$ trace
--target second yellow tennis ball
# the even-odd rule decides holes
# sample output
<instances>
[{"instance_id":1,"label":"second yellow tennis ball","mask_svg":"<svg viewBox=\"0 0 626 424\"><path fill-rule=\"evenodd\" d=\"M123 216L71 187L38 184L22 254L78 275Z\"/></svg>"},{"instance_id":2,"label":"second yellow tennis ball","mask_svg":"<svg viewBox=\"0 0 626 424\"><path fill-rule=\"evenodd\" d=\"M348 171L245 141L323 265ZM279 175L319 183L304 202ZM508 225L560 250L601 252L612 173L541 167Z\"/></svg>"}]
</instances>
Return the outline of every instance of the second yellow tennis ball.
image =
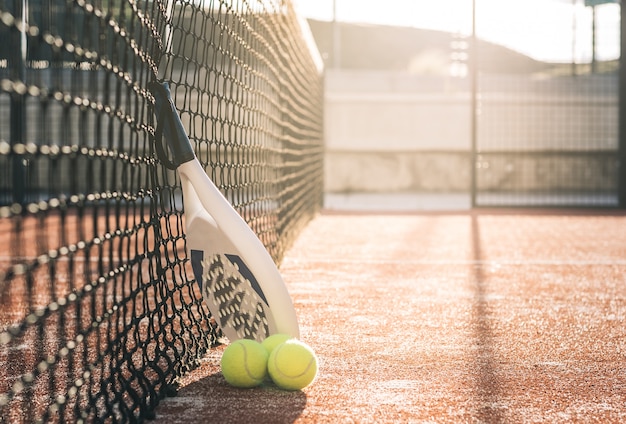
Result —
<instances>
[{"instance_id":1,"label":"second yellow tennis ball","mask_svg":"<svg viewBox=\"0 0 626 424\"><path fill-rule=\"evenodd\" d=\"M290 335L281 333L271 335L262 341L262 345L267 349L268 355L271 354L272 350L279 345L288 340L294 338Z\"/></svg>"},{"instance_id":2,"label":"second yellow tennis ball","mask_svg":"<svg viewBox=\"0 0 626 424\"><path fill-rule=\"evenodd\" d=\"M279 387L286 390L299 390L311 384L317 375L318 367L317 357L312 349L304 343L295 339L291 339L284 342L274 348L269 356L268 365L268 372L273 382Z\"/></svg>"},{"instance_id":3,"label":"second yellow tennis ball","mask_svg":"<svg viewBox=\"0 0 626 424\"><path fill-rule=\"evenodd\" d=\"M260 385L264 380L267 375L268 354L266 348L256 341L245 339L240 339L230 344L223 353L221 360L221 365L222 373L227 382L235 387L246 388L250 388Z\"/></svg>"}]
</instances>

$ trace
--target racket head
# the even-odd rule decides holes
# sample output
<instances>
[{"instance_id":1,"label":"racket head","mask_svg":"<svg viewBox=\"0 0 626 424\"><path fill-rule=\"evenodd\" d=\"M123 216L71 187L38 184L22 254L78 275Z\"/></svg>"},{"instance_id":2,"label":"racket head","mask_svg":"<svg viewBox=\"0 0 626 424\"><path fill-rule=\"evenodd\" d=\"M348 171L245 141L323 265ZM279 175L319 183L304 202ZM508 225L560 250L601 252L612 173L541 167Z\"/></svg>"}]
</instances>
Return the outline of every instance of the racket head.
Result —
<instances>
[{"instance_id":1,"label":"racket head","mask_svg":"<svg viewBox=\"0 0 626 424\"><path fill-rule=\"evenodd\" d=\"M155 109L159 135L165 138L174 158L172 162L180 176L183 195L187 248L194 276L201 290L204 302L226 337L232 341L244 338L262 341L271 334L284 333L299 338L299 327L293 303L278 269L267 251L255 234L209 178L195 156L189 140L172 101L168 85L164 82L150 86L155 98Z\"/></svg>"},{"instance_id":2,"label":"racket head","mask_svg":"<svg viewBox=\"0 0 626 424\"><path fill-rule=\"evenodd\" d=\"M283 308L294 308L289 304L275 304L270 307L265 290L271 290L271 284L267 282L259 282L242 257L240 252L208 213L200 211L186 220L186 244L194 277L199 286L203 300L223 333L230 341L246 338L261 341L270 335L279 332L274 311Z\"/></svg>"},{"instance_id":3,"label":"racket head","mask_svg":"<svg viewBox=\"0 0 626 424\"><path fill-rule=\"evenodd\" d=\"M241 258L232 254L214 254L205 258L203 252L198 250L192 250L192 261L196 260L200 263L194 267L194 274L198 269L201 273L195 277L200 280L203 299L217 323L226 337L231 341L242 339L251 339L261 342L270 335L278 332L274 315L260 286L257 281L246 276L242 269L245 264Z\"/></svg>"}]
</instances>

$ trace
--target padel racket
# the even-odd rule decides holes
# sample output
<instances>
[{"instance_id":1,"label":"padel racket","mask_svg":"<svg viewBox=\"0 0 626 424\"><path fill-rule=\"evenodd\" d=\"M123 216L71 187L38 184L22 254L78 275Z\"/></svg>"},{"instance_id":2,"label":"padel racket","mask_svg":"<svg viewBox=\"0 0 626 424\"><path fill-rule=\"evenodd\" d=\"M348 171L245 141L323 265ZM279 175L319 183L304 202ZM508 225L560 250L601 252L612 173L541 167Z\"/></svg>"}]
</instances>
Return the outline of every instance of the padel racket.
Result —
<instances>
[{"instance_id":1,"label":"padel racket","mask_svg":"<svg viewBox=\"0 0 626 424\"><path fill-rule=\"evenodd\" d=\"M231 342L243 338L261 341L271 334L284 333L299 338L299 328L292 300L281 276L273 260L262 243L207 175L196 157L186 132L172 100L168 83L152 82L148 86L155 99L155 113L157 118L156 141L157 153L166 166L177 169L181 181L186 232L186 243L194 276L200 287L203 299L225 335ZM162 143L162 137L167 140L172 160L167 159Z\"/></svg>"}]
</instances>

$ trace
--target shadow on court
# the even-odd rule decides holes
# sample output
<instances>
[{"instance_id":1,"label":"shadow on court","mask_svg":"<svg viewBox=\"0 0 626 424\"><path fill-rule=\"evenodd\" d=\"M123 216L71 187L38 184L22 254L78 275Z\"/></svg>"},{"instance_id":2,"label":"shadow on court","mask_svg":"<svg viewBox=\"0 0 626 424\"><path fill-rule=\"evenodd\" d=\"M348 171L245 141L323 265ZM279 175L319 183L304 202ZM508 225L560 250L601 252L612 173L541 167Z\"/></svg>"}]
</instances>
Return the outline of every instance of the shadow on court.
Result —
<instances>
[{"instance_id":1,"label":"shadow on court","mask_svg":"<svg viewBox=\"0 0 626 424\"><path fill-rule=\"evenodd\" d=\"M191 423L201 422L206 423L214 422L227 423L293 423L299 418L306 404L306 394L302 391L282 391L269 382L260 387L252 389L236 389L227 384L215 364L215 358L219 362L214 353L202 363L200 367L191 374L191 378L182 380L184 385L177 396L165 399L161 407L157 411L157 422L172 423L180 422ZM223 349L218 349L220 356Z\"/></svg>"},{"instance_id":2,"label":"shadow on court","mask_svg":"<svg viewBox=\"0 0 626 424\"><path fill-rule=\"evenodd\" d=\"M476 340L477 346L476 365L479 374L477 392L478 396L477 417L482 421L497 423L504 422L500 409L498 408L499 388L497 365L494 358L494 337L492 333L485 282L486 277L484 271L483 257L481 243L480 225L476 216L471 215L471 233L474 271L473 280L475 287L475 298L473 302L474 307Z\"/></svg>"}]
</instances>

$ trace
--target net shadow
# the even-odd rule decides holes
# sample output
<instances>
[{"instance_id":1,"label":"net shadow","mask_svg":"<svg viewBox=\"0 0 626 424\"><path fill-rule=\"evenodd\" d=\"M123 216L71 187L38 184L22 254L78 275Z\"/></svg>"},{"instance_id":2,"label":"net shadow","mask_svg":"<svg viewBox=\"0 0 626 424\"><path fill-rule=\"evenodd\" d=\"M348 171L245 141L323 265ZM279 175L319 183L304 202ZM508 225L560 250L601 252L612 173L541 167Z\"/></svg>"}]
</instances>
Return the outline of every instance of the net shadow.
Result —
<instances>
[{"instance_id":1,"label":"net shadow","mask_svg":"<svg viewBox=\"0 0 626 424\"><path fill-rule=\"evenodd\" d=\"M471 230L473 265L474 271L472 276L474 288L473 311L474 315L475 341L477 347L475 364L477 375L476 399L477 405L477 415L482 422L501 423L506 421L498 407L498 403L501 391L498 376L498 366L495 358L494 345L494 336L490 321L490 314L487 297L487 278L484 272L483 256L479 218L476 213L471 213Z\"/></svg>"}]
</instances>

